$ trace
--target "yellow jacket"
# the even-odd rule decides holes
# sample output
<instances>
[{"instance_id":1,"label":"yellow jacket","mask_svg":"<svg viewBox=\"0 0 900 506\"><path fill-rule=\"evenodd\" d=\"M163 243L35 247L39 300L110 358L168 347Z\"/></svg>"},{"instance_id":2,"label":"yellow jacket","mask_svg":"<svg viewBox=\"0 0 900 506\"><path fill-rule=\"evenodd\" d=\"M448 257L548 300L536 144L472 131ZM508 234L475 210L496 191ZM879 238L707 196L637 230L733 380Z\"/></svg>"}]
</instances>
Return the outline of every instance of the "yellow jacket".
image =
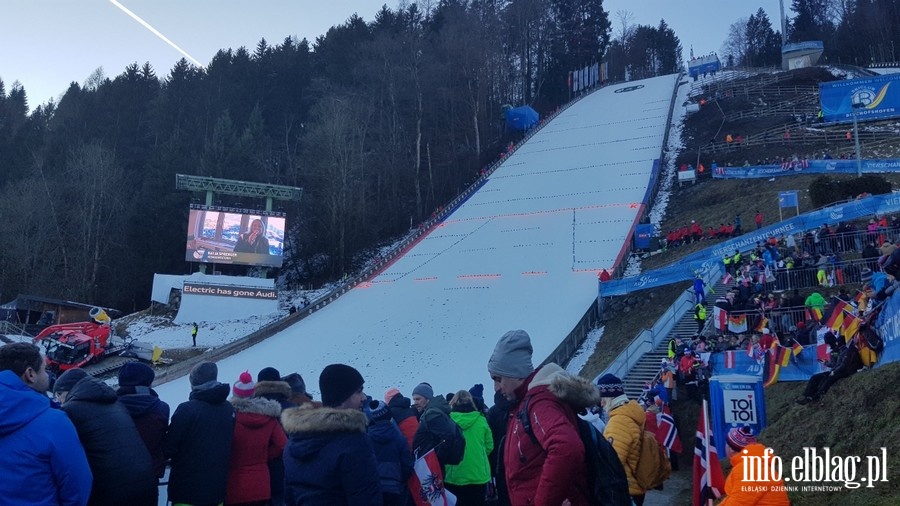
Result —
<instances>
[{"instance_id":1,"label":"yellow jacket","mask_svg":"<svg viewBox=\"0 0 900 506\"><path fill-rule=\"evenodd\" d=\"M790 506L790 501L784 487L783 480L773 481L760 481L756 475L756 481L748 482L743 481L744 466L742 457L745 457L744 453L736 453L731 458L732 469L725 481L725 491L726 497L718 506ZM744 448L748 452L746 456L760 457L764 456L765 446L758 443L753 443ZM758 470L755 474L759 474Z\"/></svg>"},{"instance_id":2,"label":"yellow jacket","mask_svg":"<svg viewBox=\"0 0 900 506\"><path fill-rule=\"evenodd\" d=\"M634 471L637 467L641 453L641 446L645 422L645 411L634 401L628 401L609 411L609 420L604 431L604 437L609 440L623 465L628 480L629 494L633 496L643 494L647 491L640 488L635 478ZM621 396L612 401L614 406L625 397Z\"/></svg>"}]
</instances>

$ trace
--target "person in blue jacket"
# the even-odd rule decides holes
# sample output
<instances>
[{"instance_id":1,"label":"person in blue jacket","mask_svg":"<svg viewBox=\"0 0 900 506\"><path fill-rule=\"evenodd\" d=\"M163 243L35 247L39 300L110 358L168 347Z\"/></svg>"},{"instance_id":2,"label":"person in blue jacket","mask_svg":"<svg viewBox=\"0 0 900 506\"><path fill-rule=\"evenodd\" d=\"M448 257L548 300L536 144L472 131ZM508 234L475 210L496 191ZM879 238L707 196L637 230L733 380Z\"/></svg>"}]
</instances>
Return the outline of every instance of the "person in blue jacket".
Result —
<instances>
[{"instance_id":1,"label":"person in blue jacket","mask_svg":"<svg viewBox=\"0 0 900 506\"><path fill-rule=\"evenodd\" d=\"M289 439L283 455L285 467L285 505L383 506L378 467L372 443L367 433L367 418L362 409L366 399L363 389L364 380L357 370L344 364L331 364L321 372L319 385L323 407L317 408L310 404L282 411L282 424Z\"/></svg>"},{"instance_id":2,"label":"person in blue jacket","mask_svg":"<svg viewBox=\"0 0 900 506\"><path fill-rule=\"evenodd\" d=\"M89 499L94 480L74 426L64 412L51 408L50 400L46 395L50 381L44 360L38 347L28 343L13 343L0 347L0 467L3 471L3 477L0 481L0 502L5 504L52 505L86 505Z\"/></svg>"}]
</instances>

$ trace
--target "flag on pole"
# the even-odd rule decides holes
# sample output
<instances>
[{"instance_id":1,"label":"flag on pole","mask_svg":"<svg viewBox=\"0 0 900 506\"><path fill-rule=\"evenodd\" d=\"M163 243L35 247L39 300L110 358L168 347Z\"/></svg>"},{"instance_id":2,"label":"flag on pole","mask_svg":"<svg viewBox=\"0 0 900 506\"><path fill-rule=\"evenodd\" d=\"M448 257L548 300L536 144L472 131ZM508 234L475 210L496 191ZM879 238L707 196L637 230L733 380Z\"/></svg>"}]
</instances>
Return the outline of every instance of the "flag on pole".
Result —
<instances>
[{"instance_id":1,"label":"flag on pole","mask_svg":"<svg viewBox=\"0 0 900 506\"><path fill-rule=\"evenodd\" d=\"M728 328L730 332L737 333L743 333L747 332L748 328L747 317L745 313L740 315L729 315Z\"/></svg>"},{"instance_id":2,"label":"flag on pole","mask_svg":"<svg viewBox=\"0 0 900 506\"><path fill-rule=\"evenodd\" d=\"M793 355L793 350L786 347L778 346L777 351L777 356L778 364L782 367L786 367L790 364L790 359Z\"/></svg>"},{"instance_id":3,"label":"flag on pole","mask_svg":"<svg viewBox=\"0 0 900 506\"><path fill-rule=\"evenodd\" d=\"M807 320L813 320L819 322L822 318L822 314L823 314L821 309L816 307L811 307L806 309Z\"/></svg>"},{"instance_id":4,"label":"flag on pole","mask_svg":"<svg viewBox=\"0 0 900 506\"><path fill-rule=\"evenodd\" d=\"M453 494L445 489L443 479L441 466L433 449L414 462L414 471L408 480L407 484L416 506L456 506L456 498Z\"/></svg>"},{"instance_id":5,"label":"flag on pole","mask_svg":"<svg viewBox=\"0 0 900 506\"><path fill-rule=\"evenodd\" d=\"M765 316L761 316L758 323L757 324L754 328L754 332L761 333L764 329L768 328L769 320Z\"/></svg>"},{"instance_id":6,"label":"flag on pole","mask_svg":"<svg viewBox=\"0 0 900 506\"><path fill-rule=\"evenodd\" d=\"M707 403L704 398L702 405L698 423L694 455L693 474L693 506L712 506L713 502L723 496L725 482L714 441L713 435L710 429L707 416Z\"/></svg>"},{"instance_id":7,"label":"flag on pole","mask_svg":"<svg viewBox=\"0 0 900 506\"><path fill-rule=\"evenodd\" d=\"M826 322L826 326L832 330L838 330L841 326L843 322L845 309L849 309L851 307L845 301L838 300L833 307L830 315Z\"/></svg>"},{"instance_id":8,"label":"flag on pole","mask_svg":"<svg viewBox=\"0 0 900 506\"><path fill-rule=\"evenodd\" d=\"M659 415L659 432L663 437L661 442L669 451L680 454L684 451L674 419L668 406L663 406L663 410Z\"/></svg>"},{"instance_id":9,"label":"flag on pole","mask_svg":"<svg viewBox=\"0 0 900 506\"><path fill-rule=\"evenodd\" d=\"M713 317L714 315L714 326L717 330L724 331L727 329L728 315L726 311L721 308L714 306Z\"/></svg>"},{"instance_id":10,"label":"flag on pole","mask_svg":"<svg viewBox=\"0 0 900 506\"><path fill-rule=\"evenodd\" d=\"M829 345L825 344L820 344L816 346L817 360L821 362L826 362L830 360Z\"/></svg>"},{"instance_id":11,"label":"flag on pole","mask_svg":"<svg viewBox=\"0 0 900 506\"><path fill-rule=\"evenodd\" d=\"M734 280L733 276L730 273L726 272L721 281L723 285L727 285L729 286L733 284Z\"/></svg>"},{"instance_id":12,"label":"flag on pole","mask_svg":"<svg viewBox=\"0 0 900 506\"><path fill-rule=\"evenodd\" d=\"M849 344L850 340L853 339L858 331L860 322L858 317L851 314L846 314L843 320L842 324L843 334L845 342Z\"/></svg>"},{"instance_id":13,"label":"flag on pole","mask_svg":"<svg viewBox=\"0 0 900 506\"><path fill-rule=\"evenodd\" d=\"M792 346L792 352L794 356L796 356L800 354L803 350L803 346L798 342L794 339Z\"/></svg>"}]
</instances>

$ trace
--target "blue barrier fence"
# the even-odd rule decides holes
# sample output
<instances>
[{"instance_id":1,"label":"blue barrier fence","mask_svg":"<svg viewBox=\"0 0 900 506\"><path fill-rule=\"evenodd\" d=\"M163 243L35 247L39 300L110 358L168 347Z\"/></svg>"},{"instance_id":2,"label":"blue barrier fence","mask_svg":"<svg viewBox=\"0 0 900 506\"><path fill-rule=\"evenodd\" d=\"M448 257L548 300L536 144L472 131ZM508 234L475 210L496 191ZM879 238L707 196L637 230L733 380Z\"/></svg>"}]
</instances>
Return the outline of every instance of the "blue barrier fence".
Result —
<instances>
[{"instance_id":1,"label":"blue barrier fence","mask_svg":"<svg viewBox=\"0 0 900 506\"><path fill-rule=\"evenodd\" d=\"M746 350L736 350L732 351L712 353L710 357L710 363L712 374L734 374L760 376L764 375L764 361L768 359L765 355L759 359L748 356ZM817 356L817 345L805 346L799 355L792 357L788 366L781 368L778 377L779 381L806 381L814 374L820 372L824 369Z\"/></svg>"},{"instance_id":2,"label":"blue barrier fence","mask_svg":"<svg viewBox=\"0 0 900 506\"><path fill-rule=\"evenodd\" d=\"M804 174L857 174L856 159L833 159L831 160L810 160L806 162L808 166L801 169L785 169L779 164L743 167L720 167L711 175L715 179L743 179L766 178L793 176ZM900 159L867 159L861 161L861 173L881 173L900 172Z\"/></svg>"}]
</instances>

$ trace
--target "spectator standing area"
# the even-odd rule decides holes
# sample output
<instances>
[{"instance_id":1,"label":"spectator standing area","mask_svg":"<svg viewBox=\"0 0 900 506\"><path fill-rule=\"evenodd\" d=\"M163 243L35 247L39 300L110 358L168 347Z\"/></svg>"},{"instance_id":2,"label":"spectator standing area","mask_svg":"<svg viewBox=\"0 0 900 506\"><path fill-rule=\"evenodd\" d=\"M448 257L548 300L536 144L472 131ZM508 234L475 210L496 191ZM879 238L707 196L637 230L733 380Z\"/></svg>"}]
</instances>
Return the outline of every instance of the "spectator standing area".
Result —
<instances>
[{"instance_id":1,"label":"spectator standing area","mask_svg":"<svg viewBox=\"0 0 900 506\"><path fill-rule=\"evenodd\" d=\"M548 356L583 316L597 297L597 271L619 264L627 241L640 215L663 142L677 76L672 75L599 89L562 112L509 156L482 187L405 254L369 282L360 285L333 304L248 350L219 362L220 378L237 378L240 372L270 366L316 378L327 363L348 363L364 372L367 391L376 396L393 385L408 393L419 381L429 381L439 393L489 381L486 363L498 338L509 329L523 328L531 334L536 362ZM158 387L162 399L175 404L187 398L190 390L186 376Z\"/></svg>"}]
</instances>

